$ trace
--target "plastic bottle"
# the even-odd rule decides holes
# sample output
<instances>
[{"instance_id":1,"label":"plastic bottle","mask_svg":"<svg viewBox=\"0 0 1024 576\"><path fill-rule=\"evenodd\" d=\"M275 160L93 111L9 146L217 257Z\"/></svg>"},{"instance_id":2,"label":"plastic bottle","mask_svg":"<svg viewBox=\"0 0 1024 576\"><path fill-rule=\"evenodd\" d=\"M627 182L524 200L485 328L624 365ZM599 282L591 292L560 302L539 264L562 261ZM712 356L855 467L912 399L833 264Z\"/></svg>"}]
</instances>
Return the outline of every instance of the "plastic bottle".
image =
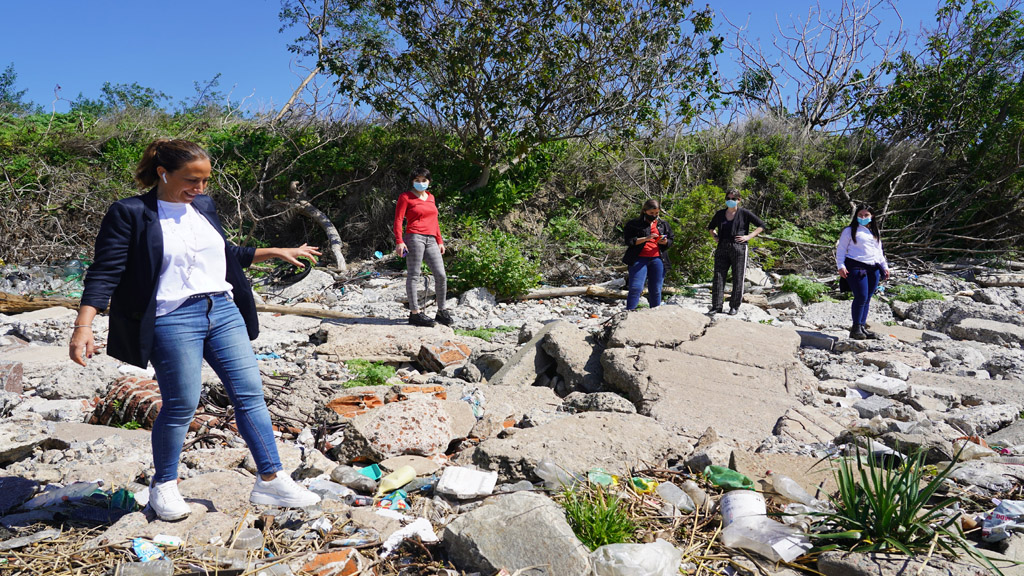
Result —
<instances>
[{"instance_id":1,"label":"plastic bottle","mask_svg":"<svg viewBox=\"0 0 1024 576\"><path fill-rule=\"evenodd\" d=\"M58 505L62 502L79 500L89 496L102 488L103 480L92 482L75 482L63 487L45 491L37 495L23 505L24 509L34 509L47 506Z\"/></svg>"},{"instance_id":2,"label":"plastic bottle","mask_svg":"<svg viewBox=\"0 0 1024 576\"><path fill-rule=\"evenodd\" d=\"M202 546L194 549L195 556L199 559L211 562L234 569L245 569L248 565L248 552L244 550L227 548L222 546L210 545L208 546Z\"/></svg>"},{"instance_id":3,"label":"plastic bottle","mask_svg":"<svg viewBox=\"0 0 1024 576\"><path fill-rule=\"evenodd\" d=\"M377 482L372 478L362 473L353 467L344 465L338 465L331 472L331 480L339 484L362 493L374 493L377 489Z\"/></svg>"},{"instance_id":4,"label":"plastic bottle","mask_svg":"<svg viewBox=\"0 0 1024 576\"><path fill-rule=\"evenodd\" d=\"M810 550L812 546L808 538L797 529L764 517L748 517L732 523L721 531L721 543L727 547L751 550L775 562L781 561L790 562Z\"/></svg>"},{"instance_id":5,"label":"plastic bottle","mask_svg":"<svg viewBox=\"0 0 1024 576\"><path fill-rule=\"evenodd\" d=\"M173 576L173 563L168 560L154 560L147 562L131 562L121 563L115 572L116 576Z\"/></svg>"},{"instance_id":6,"label":"plastic bottle","mask_svg":"<svg viewBox=\"0 0 1024 576\"><path fill-rule=\"evenodd\" d=\"M283 563L272 564L266 567L260 568L256 571L256 576L294 576L294 573L287 563Z\"/></svg>"},{"instance_id":7,"label":"plastic bottle","mask_svg":"<svg viewBox=\"0 0 1024 576\"><path fill-rule=\"evenodd\" d=\"M809 506L813 504L814 499L798 482L787 476L775 473L768 473L771 479L773 491L789 501L803 504Z\"/></svg>"},{"instance_id":8,"label":"plastic bottle","mask_svg":"<svg viewBox=\"0 0 1024 576\"><path fill-rule=\"evenodd\" d=\"M671 504L684 513L689 513L695 511L696 507L694 502L686 492L674 484L669 482L664 482L659 484L655 490L660 497L668 503Z\"/></svg>"},{"instance_id":9,"label":"plastic bottle","mask_svg":"<svg viewBox=\"0 0 1024 576\"><path fill-rule=\"evenodd\" d=\"M688 479L683 482L682 487L683 491L687 493L697 508L700 508L705 511L710 510L712 502L705 491L694 481Z\"/></svg>"},{"instance_id":10,"label":"plastic bottle","mask_svg":"<svg viewBox=\"0 0 1024 576\"><path fill-rule=\"evenodd\" d=\"M244 528L238 532L231 547L235 549L244 550L262 550L264 543L264 538L263 534L260 530L253 528Z\"/></svg>"},{"instance_id":11,"label":"plastic bottle","mask_svg":"<svg viewBox=\"0 0 1024 576\"><path fill-rule=\"evenodd\" d=\"M754 486L753 481L744 475L727 467L714 465L709 465L704 469L704 474L710 482L719 487L726 489L743 489L752 490Z\"/></svg>"},{"instance_id":12,"label":"plastic bottle","mask_svg":"<svg viewBox=\"0 0 1024 576\"><path fill-rule=\"evenodd\" d=\"M406 485L416 477L416 470L411 466L406 465L398 468L382 478L380 481L377 493L378 497L389 492L396 490Z\"/></svg>"},{"instance_id":13,"label":"plastic bottle","mask_svg":"<svg viewBox=\"0 0 1024 576\"><path fill-rule=\"evenodd\" d=\"M543 480L544 486L550 490L559 490L568 489L573 487L580 481L575 476L551 460L546 458L542 458L535 467L534 473Z\"/></svg>"}]
</instances>

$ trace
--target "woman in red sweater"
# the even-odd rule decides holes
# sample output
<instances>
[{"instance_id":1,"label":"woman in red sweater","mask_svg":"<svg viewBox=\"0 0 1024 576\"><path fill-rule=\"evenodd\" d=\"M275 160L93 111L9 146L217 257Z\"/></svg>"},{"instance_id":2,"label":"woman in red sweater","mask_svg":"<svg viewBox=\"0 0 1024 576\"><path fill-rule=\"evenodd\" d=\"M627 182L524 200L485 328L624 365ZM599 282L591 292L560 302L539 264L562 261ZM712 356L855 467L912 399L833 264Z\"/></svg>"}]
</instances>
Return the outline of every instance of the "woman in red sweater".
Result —
<instances>
[{"instance_id":1,"label":"woman in red sweater","mask_svg":"<svg viewBox=\"0 0 1024 576\"><path fill-rule=\"evenodd\" d=\"M406 287L410 311L409 323L416 326L432 327L437 322L447 325L453 324L453 318L445 308L446 294L446 275L442 257L445 249L439 226L438 213L435 198L428 190L430 182L430 171L420 167L411 174L412 189L401 194L398 199L395 213L394 230L397 244L396 251L399 256L407 258L407 276ZM417 285L420 277L424 259L434 275L437 306L438 310L433 320L421 311L418 301ZM406 225L403 232L403 219Z\"/></svg>"}]
</instances>

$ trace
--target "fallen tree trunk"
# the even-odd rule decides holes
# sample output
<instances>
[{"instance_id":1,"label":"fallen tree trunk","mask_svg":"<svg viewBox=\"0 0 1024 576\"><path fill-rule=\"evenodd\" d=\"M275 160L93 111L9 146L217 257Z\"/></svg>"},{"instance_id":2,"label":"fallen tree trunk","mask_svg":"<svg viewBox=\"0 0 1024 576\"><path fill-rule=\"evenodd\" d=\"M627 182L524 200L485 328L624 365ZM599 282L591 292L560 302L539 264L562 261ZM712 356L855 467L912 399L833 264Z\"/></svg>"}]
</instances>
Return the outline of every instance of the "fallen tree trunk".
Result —
<instances>
[{"instance_id":1,"label":"fallen tree trunk","mask_svg":"<svg viewBox=\"0 0 1024 576\"><path fill-rule=\"evenodd\" d=\"M990 274L986 275L976 275L975 282L982 287L1024 287L1024 274Z\"/></svg>"},{"instance_id":2,"label":"fallen tree trunk","mask_svg":"<svg viewBox=\"0 0 1024 576\"><path fill-rule=\"evenodd\" d=\"M523 300L540 299L573 296L589 296L598 298L615 299L626 299L628 294L628 290L621 290L609 288L598 285L591 285L587 286L562 287L558 288L548 288L532 291L525 295L518 297L517 300ZM664 287L662 291L665 294L683 294L688 290L668 287Z\"/></svg>"},{"instance_id":3,"label":"fallen tree trunk","mask_svg":"<svg viewBox=\"0 0 1024 576\"><path fill-rule=\"evenodd\" d=\"M307 307L287 306L257 303L256 306L257 311L263 312L285 314L305 316L317 318L325 318L348 319L363 318L366 316L331 310Z\"/></svg>"}]
</instances>

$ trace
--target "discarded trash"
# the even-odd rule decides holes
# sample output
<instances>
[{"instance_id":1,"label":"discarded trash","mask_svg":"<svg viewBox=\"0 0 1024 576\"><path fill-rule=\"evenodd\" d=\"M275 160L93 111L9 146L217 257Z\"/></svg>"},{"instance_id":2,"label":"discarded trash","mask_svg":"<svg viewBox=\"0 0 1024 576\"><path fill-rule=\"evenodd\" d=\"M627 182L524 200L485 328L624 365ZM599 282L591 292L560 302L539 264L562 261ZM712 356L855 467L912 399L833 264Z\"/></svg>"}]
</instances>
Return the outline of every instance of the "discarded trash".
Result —
<instances>
[{"instance_id":1,"label":"discarded trash","mask_svg":"<svg viewBox=\"0 0 1024 576\"><path fill-rule=\"evenodd\" d=\"M75 482L61 488L50 489L42 492L23 504L24 508L29 510L59 504L62 502L74 501L82 499L91 495L102 487L104 481L100 480L93 482Z\"/></svg>"},{"instance_id":2,"label":"discarded trash","mask_svg":"<svg viewBox=\"0 0 1024 576\"><path fill-rule=\"evenodd\" d=\"M294 573L286 562L278 562L280 563L271 564L258 568L254 576L294 576Z\"/></svg>"},{"instance_id":3,"label":"discarded trash","mask_svg":"<svg viewBox=\"0 0 1024 576\"><path fill-rule=\"evenodd\" d=\"M617 476L611 474L601 468L594 468L589 471L587 476L589 481L593 484L607 487L619 485Z\"/></svg>"},{"instance_id":4,"label":"discarded trash","mask_svg":"<svg viewBox=\"0 0 1024 576\"><path fill-rule=\"evenodd\" d=\"M668 482L664 482L657 485L655 490L662 499L684 513L689 513L695 511L696 507L694 502L688 494L679 487L672 483Z\"/></svg>"},{"instance_id":5,"label":"discarded trash","mask_svg":"<svg viewBox=\"0 0 1024 576\"><path fill-rule=\"evenodd\" d=\"M704 510L710 510L712 502L705 491L694 481L688 479L682 483L682 489L690 496L696 507L698 507Z\"/></svg>"},{"instance_id":6,"label":"discarded trash","mask_svg":"<svg viewBox=\"0 0 1024 576\"><path fill-rule=\"evenodd\" d=\"M658 539L654 542L645 544L612 544L599 547L591 553L591 562L595 576L669 576L678 574L679 564L683 556L682 551L663 539Z\"/></svg>"},{"instance_id":7,"label":"discarded trash","mask_svg":"<svg viewBox=\"0 0 1024 576\"><path fill-rule=\"evenodd\" d=\"M543 480L544 486L550 490L560 490L573 488L581 480L551 460L543 457L537 464L534 469L534 473Z\"/></svg>"},{"instance_id":8,"label":"discarded trash","mask_svg":"<svg viewBox=\"0 0 1024 576\"><path fill-rule=\"evenodd\" d=\"M272 353L256 354L257 360L264 360L279 359L282 357L277 354L270 352Z\"/></svg>"},{"instance_id":9,"label":"discarded trash","mask_svg":"<svg viewBox=\"0 0 1024 576\"><path fill-rule=\"evenodd\" d=\"M18 537L0 542L0 551L18 549L31 544L58 537L62 534L59 529L47 529L28 536Z\"/></svg>"},{"instance_id":10,"label":"discarded trash","mask_svg":"<svg viewBox=\"0 0 1024 576\"><path fill-rule=\"evenodd\" d=\"M407 498L407 494L401 489L393 491L391 494L380 499L377 503L377 507L385 509L396 510L403 510L408 509L409 506Z\"/></svg>"},{"instance_id":11,"label":"discarded trash","mask_svg":"<svg viewBox=\"0 0 1024 576\"><path fill-rule=\"evenodd\" d=\"M231 568L238 569L243 569L247 567L248 552L245 550L226 548L221 546L211 545L194 548L193 552L198 559L207 561Z\"/></svg>"},{"instance_id":12,"label":"discarded trash","mask_svg":"<svg viewBox=\"0 0 1024 576\"><path fill-rule=\"evenodd\" d=\"M355 493L351 488L329 480L321 479L313 482L309 485L309 490L317 494L326 499L342 501L348 496Z\"/></svg>"},{"instance_id":13,"label":"discarded trash","mask_svg":"<svg viewBox=\"0 0 1024 576\"><path fill-rule=\"evenodd\" d=\"M989 542L997 542L1008 538L1015 529L1024 528L1024 501L1008 500L997 501L997 508L985 515L982 524L982 540Z\"/></svg>"},{"instance_id":14,"label":"discarded trash","mask_svg":"<svg viewBox=\"0 0 1024 576\"><path fill-rule=\"evenodd\" d=\"M338 465L331 472L331 480L337 483L362 493L375 493L377 489L377 484L375 480L361 471L352 467L344 465Z\"/></svg>"},{"instance_id":15,"label":"discarded trash","mask_svg":"<svg viewBox=\"0 0 1024 576\"><path fill-rule=\"evenodd\" d=\"M365 476L375 481L380 480L382 476L382 473L379 466L376 463L371 465L360 469L358 471Z\"/></svg>"},{"instance_id":16,"label":"discarded trash","mask_svg":"<svg viewBox=\"0 0 1024 576\"><path fill-rule=\"evenodd\" d=\"M754 484L748 477L738 472L726 467L714 465L710 465L705 468L704 473L705 477L714 485L724 489L738 489L753 490Z\"/></svg>"},{"instance_id":17,"label":"discarded trash","mask_svg":"<svg viewBox=\"0 0 1024 576\"><path fill-rule=\"evenodd\" d=\"M183 541L180 537L164 534L158 534L153 538L153 542L159 546L168 547L180 547L183 545Z\"/></svg>"},{"instance_id":18,"label":"discarded trash","mask_svg":"<svg viewBox=\"0 0 1024 576\"><path fill-rule=\"evenodd\" d=\"M421 541L425 543L438 541L430 521L425 518L418 518L408 525L393 533L382 545L380 557L385 558L391 555L400 543L406 539L417 535Z\"/></svg>"},{"instance_id":19,"label":"discarded trash","mask_svg":"<svg viewBox=\"0 0 1024 576\"><path fill-rule=\"evenodd\" d=\"M374 257L377 259L382 259L384 255L383 252L379 251L375 251L374 253Z\"/></svg>"},{"instance_id":20,"label":"discarded trash","mask_svg":"<svg viewBox=\"0 0 1024 576\"><path fill-rule=\"evenodd\" d=\"M460 499L467 499L489 495L493 492L498 475L495 471L481 471L468 468L451 466L444 469L435 491L440 494L450 495Z\"/></svg>"},{"instance_id":21,"label":"discarded trash","mask_svg":"<svg viewBox=\"0 0 1024 576\"><path fill-rule=\"evenodd\" d=\"M135 509L136 502L134 494L126 488L121 488L111 494L110 503L110 507L115 509L131 511Z\"/></svg>"},{"instance_id":22,"label":"discarded trash","mask_svg":"<svg viewBox=\"0 0 1024 576\"><path fill-rule=\"evenodd\" d=\"M133 550L141 562L148 562L165 557L156 545L149 541L139 538L135 538L132 542Z\"/></svg>"},{"instance_id":23,"label":"discarded trash","mask_svg":"<svg viewBox=\"0 0 1024 576\"><path fill-rule=\"evenodd\" d=\"M994 458L999 457L999 453L993 450L984 444L980 443L985 441L975 442L970 438L960 438L953 441L953 448L954 454L957 454L959 460L964 461L985 458Z\"/></svg>"},{"instance_id":24,"label":"discarded trash","mask_svg":"<svg viewBox=\"0 0 1024 576\"><path fill-rule=\"evenodd\" d=\"M646 494L654 492L659 483L653 480L637 477L631 477L631 484L636 492L642 494Z\"/></svg>"},{"instance_id":25,"label":"discarded trash","mask_svg":"<svg viewBox=\"0 0 1024 576\"><path fill-rule=\"evenodd\" d=\"M811 549L812 545L807 537L794 527L787 526L763 516L748 516L730 524L723 529L720 537L722 544L728 547L753 551L773 561L790 562Z\"/></svg>"},{"instance_id":26,"label":"discarded trash","mask_svg":"<svg viewBox=\"0 0 1024 576\"><path fill-rule=\"evenodd\" d=\"M345 503L350 506L356 507L361 506L371 506L373 503L373 497L367 496L352 494L354 495L349 495L344 498Z\"/></svg>"},{"instance_id":27,"label":"discarded trash","mask_svg":"<svg viewBox=\"0 0 1024 576\"><path fill-rule=\"evenodd\" d=\"M235 549L244 550L262 550L264 543L264 537L262 531L254 528L244 528L238 532L231 547Z\"/></svg>"},{"instance_id":28,"label":"discarded trash","mask_svg":"<svg viewBox=\"0 0 1024 576\"><path fill-rule=\"evenodd\" d=\"M129 562L120 564L115 573L116 576L172 576L174 571L172 562L166 559L162 559L146 562Z\"/></svg>"},{"instance_id":29,"label":"discarded trash","mask_svg":"<svg viewBox=\"0 0 1024 576\"><path fill-rule=\"evenodd\" d=\"M329 519L324 516L319 518L310 524L310 527L314 530L322 534L326 534L330 533L333 528L333 522Z\"/></svg>"},{"instance_id":30,"label":"discarded trash","mask_svg":"<svg viewBox=\"0 0 1024 576\"><path fill-rule=\"evenodd\" d=\"M425 493L430 492L438 482L438 477L435 475L429 477L417 478L413 480L402 489L409 493L415 492L417 491Z\"/></svg>"},{"instance_id":31,"label":"discarded trash","mask_svg":"<svg viewBox=\"0 0 1024 576\"><path fill-rule=\"evenodd\" d=\"M727 527L737 519L754 516L765 517L767 512L765 499L762 494L749 490L733 490L722 495L720 502L720 510L723 526Z\"/></svg>"},{"instance_id":32,"label":"discarded trash","mask_svg":"<svg viewBox=\"0 0 1024 576\"><path fill-rule=\"evenodd\" d=\"M773 490L778 494L791 502L797 502L808 506L812 506L814 502L814 498L797 482L790 477L780 474L769 472Z\"/></svg>"},{"instance_id":33,"label":"discarded trash","mask_svg":"<svg viewBox=\"0 0 1024 576\"><path fill-rule=\"evenodd\" d=\"M377 496L399 489L407 484L416 477L416 471L412 466L404 465L396 469L381 479L377 492Z\"/></svg>"}]
</instances>

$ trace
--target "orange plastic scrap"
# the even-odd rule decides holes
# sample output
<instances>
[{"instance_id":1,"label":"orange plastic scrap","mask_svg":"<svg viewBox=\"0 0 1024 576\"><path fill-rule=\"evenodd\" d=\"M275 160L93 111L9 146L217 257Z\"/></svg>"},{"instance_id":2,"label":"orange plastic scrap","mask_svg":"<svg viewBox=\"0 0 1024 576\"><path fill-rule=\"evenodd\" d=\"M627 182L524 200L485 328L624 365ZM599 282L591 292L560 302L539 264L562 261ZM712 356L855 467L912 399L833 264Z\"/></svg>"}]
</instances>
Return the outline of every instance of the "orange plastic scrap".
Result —
<instances>
[{"instance_id":1,"label":"orange plastic scrap","mask_svg":"<svg viewBox=\"0 0 1024 576\"><path fill-rule=\"evenodd\" d=\"M352 576L359 574L362 568L362 557L352 548L345 548L337 551L318 554L303 566L302 571L323 576L331 575Z\"/></svg>"},{"instance_id":2,"label":"orange plastic scrap","mask_svg":"<svg viewBox=\"0 0 1024 576\"><path fill-rule=\"evenodd\" d=\"M326 406L343 417L353 417L383 405L383 401L377 396L373 394L358 394L354 395L344 396L330 400Z\"/></svg>"}]
</instances>

